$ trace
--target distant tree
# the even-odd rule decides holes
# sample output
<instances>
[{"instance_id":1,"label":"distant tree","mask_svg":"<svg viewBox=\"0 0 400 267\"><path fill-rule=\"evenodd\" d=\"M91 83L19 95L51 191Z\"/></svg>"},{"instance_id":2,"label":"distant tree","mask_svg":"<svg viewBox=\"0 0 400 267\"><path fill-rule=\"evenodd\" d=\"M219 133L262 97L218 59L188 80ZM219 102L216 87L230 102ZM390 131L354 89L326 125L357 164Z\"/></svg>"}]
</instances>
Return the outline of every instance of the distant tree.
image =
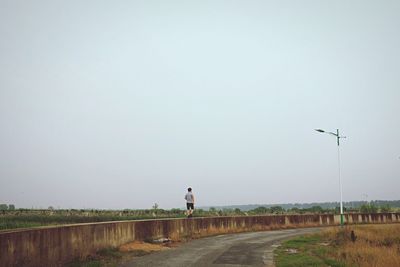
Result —
<instances>
[{"instance_id":1,"label":"distant tree","mask_svg":"<svg viewBox=\"0 0 400 267\"><path fill-rule=\"evenodd\" d=\"M206 212L202 209L196 209L196 214L200 216L203 216L205 213Z\"/></svg>"},{"instance_id":2,"label":"distant tree","mask_svg":"<svg viewBox=\"0 0 400 267\"><path fill-rule=\"evenodd\" d=\"M235 208L234 211L235 214L242 214L242 212L239 208Z\"/></svg>"},{"instance_id":3,"label":"distant tree","mask_svg":"<svg viewBox=\"0 0 400 267\"><path fill-rule=\"evenodd\" d=\"M11 210L15 210L15 205L13 204L9 204L8 209Z\"/></svg>"},{"instance_id":4,"label":"distant tree","mask_svg":"<svg viewBox=\"0 0 400 267\"><path fill-rule=\"evenodd\" d=\"M8 210L8 205L6 204L0 204L0 210Z\"/></svg>"},{"instance_id":5,"label":"distant tree","mask_svg":"<svg viewBox=\"0 0 400 267\"><path fill-rule=\"evenodd\" d=\"M299 207L292 207L294 208L290 209L290 212L293 213L303 213L303 210L298 208Z\"/></svg>"},{"instance_id":6,"label":"distant tree","mask_svg":"<svg viewBox=\"0 0 400 267\"><path fill-rule=\"evenodd\" d=\"M363 213L368 213L369 211L369 205L367 204L362 204L364 205L360 206L360 212Z\"/></svg>"},{"instance_id":7,"label":"distant tree","mask_svg":"<svg viewBox=\"0 0 400 267\"><path fill-rule=\"evenodd\" d=\"M274 214L280 214L284 213L285 210L280 206L274 206L270 208L270 212Z\"/></svg>"},{"instance_id":8,"label":"distant tree","mask_svg":"<svg viewBox=\"0 0 400 267\"><path fill-rule=\"evenodd\" d=\"M258 207L252 210L249 211L256 214L265 214L270 212L271 210L263 206L259 206L261 207Z\"/></svg>"},{"instance_id":9,"label":"distant tree","mask_svg":"<svg viewBox=\"0 0 400 267\"><path fill-rule=\"evenodd\" d=\"M154 210L157 210L159 206L156 202L152 207Z\"/></svg>"},{"instance_id":10,"label":"distant tree","mask_svg":"<svg viewBox=\"0 0 400 267\"><path fill-rule=\"evenodd\" d=\"M178 214L182 213L181 209L177 208L174 208L169 211L174 214Z\"/></svg>"},{"instance_id":11,"label":"distant tree","mask_svg":"<svg viewBox=\"0 0 400 267\"><path fill-rule=\"evenodd\" d=\"M322 213L324 211L322 207L320 206L312 206L309 210L310 212L315 213Z\"/></svg>"},{"instance_id":12,"label":"distant tree","mask_svg":"<svg viewBox=\"0 0 400 267\"><path fill-rule=\"evenodd\" d=\"M52 210L50 211L54 210L54 207L53 206L49 206L48 209L48 210Z\"/></svg>"},{"instance_id":13,"label":"distant tree","mask_svg":"<svg viewBox=\"0 0 400 267\"><path fill-rule=\"evenodd\" d=\"M380 210L382 212L386 212L384 213L388 212L391 212L392 208L391 209L390 205L387 204L382 206L381 205Z\"/></svg>"},{"instance_id":14,"label":"distant tree","mask_svg":"<svg viewBox=\"0 0 400 267\"><path fill-rule=\"evenodd\" d=\"M334 210L335 214L340 214L340 206L336 206Z\"/></svg>"},{"instance_id":15,"label":"distant tree","mask_svg":"<svg viewBox=\"0 0 400 267\"><path fill-rule=\"evenodd\" d=\"M371 204L365 204L360 207L360 212L363 213L377 213L378 209L375 205Z\"/></svg>"},{"instance_id":16,"label":"distant tree","mask_svg":"<svg viewBox=\"0 0 400 267\"><path fill-rule=\"evenodd\" d=\"M224 208L223 207L222 212L221 214L225 216L232 215L234 212L234 210L229 208Z\"/></svg>"}]
</instances>

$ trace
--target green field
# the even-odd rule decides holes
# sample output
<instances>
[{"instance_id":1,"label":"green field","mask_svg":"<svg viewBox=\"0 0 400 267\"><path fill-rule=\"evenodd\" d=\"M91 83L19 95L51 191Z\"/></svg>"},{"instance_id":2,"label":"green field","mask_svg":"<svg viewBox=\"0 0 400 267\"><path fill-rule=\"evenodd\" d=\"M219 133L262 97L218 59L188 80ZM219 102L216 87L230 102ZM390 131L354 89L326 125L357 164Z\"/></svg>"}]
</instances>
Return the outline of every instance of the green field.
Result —
<instances>
[{"instance_id":1,"label":"green field","mask_svg":"<svg viewBox=\"0 0 400 267\"><path fill-rule=\"evenodd\" d=\"M19 228L23 228L54 225L97 222L131 220L163 218L172 218L183 217L185 216L184 211L178 210L177 209L168 211L160 210L126 210L122 211L102 210L56 210L52 211L48 210L20 210L3 212L0 216L0 230Z\"/></svg>"}]
</instances>

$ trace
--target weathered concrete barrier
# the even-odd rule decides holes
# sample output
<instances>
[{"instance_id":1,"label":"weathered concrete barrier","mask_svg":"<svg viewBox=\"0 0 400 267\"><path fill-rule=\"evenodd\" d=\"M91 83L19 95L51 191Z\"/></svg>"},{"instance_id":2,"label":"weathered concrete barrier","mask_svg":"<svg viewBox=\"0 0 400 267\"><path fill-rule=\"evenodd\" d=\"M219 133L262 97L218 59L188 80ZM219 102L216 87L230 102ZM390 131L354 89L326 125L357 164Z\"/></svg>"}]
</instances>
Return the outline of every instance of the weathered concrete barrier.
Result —
<instances>
[{"instance_id":1,"label":"weathered concrete barrier","mask_svg":"<svg viewBox=\"0 0 400 267\"><path fill-rule=\"evenodd\" d=\"M0 267L23 266L32 267L61 266L75 259L83 259L101 249L111 247L117 247L123 244L137 240L143 241L167 237L176 240L206 236L217 234L303 227L337 225L341 219L336 215L312 215L282 215L260 216L220 217L181 219L148 220L134 221L125 221L83 224L4 231L0 232ZM400 222L400 213L385 213L383 214L347 214L345 218L347 223L381 223Z\"/></svg>"}]
</instances>

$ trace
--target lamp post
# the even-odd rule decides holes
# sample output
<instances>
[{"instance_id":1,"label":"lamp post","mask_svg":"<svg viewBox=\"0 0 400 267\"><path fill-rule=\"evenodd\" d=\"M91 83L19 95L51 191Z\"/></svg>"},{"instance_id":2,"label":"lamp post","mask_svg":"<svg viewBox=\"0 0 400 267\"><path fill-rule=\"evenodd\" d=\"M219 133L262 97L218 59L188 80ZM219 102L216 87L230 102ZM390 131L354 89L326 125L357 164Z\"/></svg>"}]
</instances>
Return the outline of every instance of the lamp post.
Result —
<instances>
[{"instance_id":1,"label":"lamp post","mask_svg":"<svg viewBox=\"0 0 400 267\"><path fill-rule=\"evenodd\" d=\"M326 133L335 136L337 140L338 161L338 174L339 178L340 196L340 223L342 227L344 223L343 212L343 205L342 186L341 178L340 161L340 148L339 150L340 144L340 139L343 138L347 138L344 136L340 136L339 133L339 129L336 130L336 133L332 132L327 132L321 129L315 129L316 131L322 133Z\"/></svg>"}]
</instances>

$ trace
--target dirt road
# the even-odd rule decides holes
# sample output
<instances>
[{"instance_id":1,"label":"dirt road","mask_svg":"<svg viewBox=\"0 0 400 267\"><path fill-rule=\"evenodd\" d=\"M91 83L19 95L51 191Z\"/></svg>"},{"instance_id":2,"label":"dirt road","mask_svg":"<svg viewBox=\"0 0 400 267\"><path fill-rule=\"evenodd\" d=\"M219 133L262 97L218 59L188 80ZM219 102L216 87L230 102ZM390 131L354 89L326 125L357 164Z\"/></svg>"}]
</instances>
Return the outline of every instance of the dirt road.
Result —
<instances>
[{"instance_id":1,"label":"dirt road","mask_svg":"<svg viewBox=\"0 0 400 267\"><path fill-rule=\"evenodd\" d=\"M225 267L247 266L271 266L273 262L273 253L274 245L279 244L282 240L299 235L318 232L322 228L305 228L303 229L297 229L257 232L223 235L193 240L178 247L137 258L121 266L126 267L147 266L145 267L160 266L173 267L186 266L204 267L206 266Z\"/></svg>"}]
</instances>

